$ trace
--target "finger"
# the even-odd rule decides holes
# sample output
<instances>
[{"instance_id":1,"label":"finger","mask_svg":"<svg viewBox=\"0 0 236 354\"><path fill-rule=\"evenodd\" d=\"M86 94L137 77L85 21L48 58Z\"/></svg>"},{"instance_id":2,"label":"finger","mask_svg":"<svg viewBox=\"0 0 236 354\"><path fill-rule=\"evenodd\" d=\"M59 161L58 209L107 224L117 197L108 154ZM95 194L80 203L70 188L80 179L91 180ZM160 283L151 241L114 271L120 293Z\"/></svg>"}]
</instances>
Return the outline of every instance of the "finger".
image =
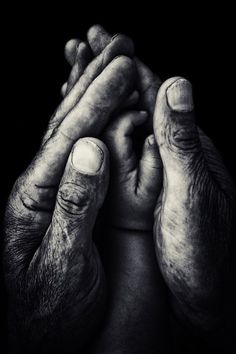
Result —
<instances>
[{"instance_id":1,"label":"finger","mask_svg":"<svg viewBox=\"0 0 236 354\"><path fill-rule=\"evenodd\" d=\"M109 178L108 151L102 142L91 138L87 138L79 141L74 147L68 161L59 189L52 221L46 233L39 234L34 228L34 220L28 220L28 224L21 225L17 224L13 225L9 234L10 239L5 246L5 269L11 291L20 292L21 296L17 297L17 301L24 297L20 304L27 309L31 303L30 317L36 324L34 328L38 328L37 321L43 322L46 327L47 336L54 338L68 353L68 342L73 342L74 335L71 334L71 328L74 328L77 336L78 327L83 339L90 336L95 332L97 324L101 321L105 303L104 298L105 292L102 266L92 241L92 231L99 210L105 197ZM57 340L54 329L55 320L60 322L60 332L64 334L65 341ZM75 348L81 348L86 341L82 339ZM48 342L44 347L43 352L48 352ZM34 352L27 346L27 352ZM38 245L40 237L42 242ZM32 300L36 293L36 299Z\"/></svg>"},{"instance_id":2,"label":"finger","mask_svg":"<svg viewBox=\"0 0 236 354\"><path fill-rule=\"evenodd\" d=\"M67 88L67 82L66 82L62 85L61 90L61 96L64 98L66 96Z\"/></svg>"},{"instance_id":3,"label":"finger","mask_svg":"<svg viewBox=\"0 0 236 354\"><path fill-rule=\"evenodd\" d=\"M120 56L115 59L106 67L98 78L90 85L85 94L74 108L70 111L57 130L70 139L74 141L77 140L78 135L80 136L90 135L97 136L102 130L105 127L112 112L119 107L119 106L127 96L127 94L131 91L134 84L135 72L135 68L132 60L124 56ZM99 113L99 119L96 118Z\"/></svg>"},{"instance_id":4,"label":"finger","mask_svg":"<svg viewBox=\"0 0 236 354\"><path fill-rule=\"evenodd\" d=\"M106 146L98 139L88 137L79 140L74 146L70 155L58 190L56 202L51 225L42 245L46 245L46 249L49 250L48 257L45 257L50 264L61 261L61 259L66 259L65 255L72 252L78 256L80 255L81 251L91 253L92 251L92 233L97 214L104 200L107 190L109 178L109 155ZM56 243L57 247L53 247ZM53 248L53 252L49 251Z\"/></svg>"},{"instance_id":5,"label":"finger","mask_svg":"<svg viewBox=\"0 0 236 354\"><path fill-rule=\"evenodd\" d=\"M93 25L89 30L87 34L87 36L88 42L95 56L101 53L102 51L117 35L113 36L106 31L102 26L98 25ZM153 84L153 80L157 81L154 86L160 86L161 82L161 80L156 77L155 76L149 68L137 58L135 58L137 66L138 73L140 74L140 80L139 87L141 90L143 92L150 89ZM155 102L157 90L155 94L154 100Z\"/></svg>"},{"instance_id":6,"label":"finger","mask_svg":"<svg viewBox=\"0 0 236 354\"><path fill-rule=\"evenodd\" d=\"M95 56L100 54L109 43L116 38L120 36L120 34L117 34L113 36L108 33L102 26L98 25L93 25L89 30L87 34L88 43L89 43L93 53ZM122 109L131 108L135 106L137 104L140 97L137 90L131 94L131 95L126 102L122 105Z\"/></svg>"},{"instance_id":7,"label":"finger","mask_svg":"<svg viewBox=\"0 0 236 354\"><path fill-rule=\"evenodd\" d=\"M137 85L139 90L141 94L140 96L141 100L139 105L139 109L147 110L150 117L153 117L153 114L155 106L157 92L161 84L160 78L154 74L152 72L146 65L137 58L135 58L137 68L138 78ZM98 55L104 48L114 37L107 32L102 26L98 25L93 25L89 30L87 36L88 41L94 55ZM152 130L152 118L149 121L149 130Z\"/></svg>"},{"instance_id":8,"label":"finger","mask_svg":"<svg viewBox=\"0 0 236 354\"><path fill-rule=\"evenodd\" d=\"M49 126L44 138L43 143L48 140L52 133L53 129L59 125L69 111L73 110L72 109L81 98L89 86L94 80L102 71L114 58L118 56L125 55L129 57L133 55L133 45L131 40L127 37L120 35L115 38L104 50L104 51L89 64L84 73L65 98L53 116L50 121Z\"/></svg>"},{"instance_id":9,"label":"finger","mask_svg":"<svg viewBox=\"0 0 236 354\"><path fill-rule=\"evenodd\" d=\"M104 140L106 143L110 152L112 158L111 163L113 166L116 174L123 173L126 175L130 172L135 170L137 166L137 158L133 146L132 135L137 127L144 123L147 118L147 112L130 111L121 115L112 122L107 128L104 134Z\"/></svg>"},{"instance_id":10,"label":"finger","mask_svg":"<svg viewBox=\"0 0 236 354\"><path fill-rule=\"evenodd\" d=\"M101 53L102 50L110 43L112 39L112 35L109 34L102 26L98 25L94 25L88 30L87 37L88 41L95 56L96 56Z\"/></svg>"},{"instance_id":11,"label":"finger","mask_svg":"<svg viewBox=\"0 0 236 354\"><path fill-rule=\"evenodd\" d=\"M148 67L137 58L135 58L136 65L137 69L138 77L139 78L137 82L138 89L140 93L141 98L140 107L147 110L150 117L153 117L154 109L155 107L156 97L158 90L161 85L161 81L159 77L154 74ZM151 129L152 127L152 120L148 120L151 124Z\"/></svg>"},{"instance_id":12,"label":"finger","mask_svg":"<svg viewBox=\"0 0 236 354\"><path fill-rule=\"evenodd\" d=\"M44 304L58 304L63 297L64 284L68 284L68 276L76 288L76 296L91 295L91 288L96 289L101 282L101 267L92 242L92 233L97 214L102 204L106 194L109 178L109 154L104 144L99 139L87 138L78 141L74 146L68 160L58 191L54 212L46 222L45 215L39 221L37 213L23 220L16 219L14 214L18 204L9 204L6 216L5 251L5 262L7 274L14 274L18 277L27 276L32 272L34 276L39 275L36 282L40 287L39 291L43 300L42 311L46 310L47 317L49 307ZM43 297L46 288L47 296Z\"/></svg>"},{"instance_id":13,"label":"finger","mask_svg":"<svg viewBox=\"0 0 236 354\"><path fill-rule=\"evenodd\" d=\"M82 42L78 39L71 39L66 43L64 51L65 57L68 63L69 63L72 67L76 58L76 52L80 42Z\"/></svg>"},{"instance_id":14,"label":"finger","mask_svg":"<svg viewBox=\"0 0 236 354\"><path fill-rule=\"evenodd\" d=\"M193 107L192 86L186 79L176 77L168 80L162 85L158 93L154 117L154 131L157 143L160 149L160 153L168 183L173 184L179 183L181 179L181 186L184 181L189 178L202 158L201 146L197 127L195 123Z\"/></svg>"},{"instance_id":15,"label":"finger","mask_svg":"<svg viewBox=\"0 0 236 354\"><path fill-rule=\"evenodd\" d=\"M91 60L92 59L92 55L89 47L85 42L81 42L77 48L76 56L73 68L72 69L69 78L67 82L67 86L66 95L70 91L82 75L85 69Z\"/></svg>"},{"instance_id":16,"label":"finger","mask_svg":"<svg viewBox=\"0 0 236 354\"><path fill-rule=\"evenodd\" d=\"M153 196L157 198L161 190L162 184L162 163L160 157L159 151L153 134L146 138L144 143L142 155L139 164L139 178L137 190L141 195L151 199Z\"/></svg>"},{"instance_id":17,"label":"finger","mask_svg":"<svg viewBox=\"0 0 236 354\"><path fill-rule=\"evenodd\" d=\"M117 108L131 90L135 74L132 60L125 57L119 57L109 64L99 77L95 80L81 100L79 104L66 118L63 123L54 133L41 148L39 152L24 174L20 178L15 186L12 196L13 207L17 212L21 220L30 218L34 220L34 225L45 230L53 209L58 185L65 167L66 162L74 143L80 138L92 134L99 134L106 124L111 116L112 111Z\"/></svg>"}]
</instances>

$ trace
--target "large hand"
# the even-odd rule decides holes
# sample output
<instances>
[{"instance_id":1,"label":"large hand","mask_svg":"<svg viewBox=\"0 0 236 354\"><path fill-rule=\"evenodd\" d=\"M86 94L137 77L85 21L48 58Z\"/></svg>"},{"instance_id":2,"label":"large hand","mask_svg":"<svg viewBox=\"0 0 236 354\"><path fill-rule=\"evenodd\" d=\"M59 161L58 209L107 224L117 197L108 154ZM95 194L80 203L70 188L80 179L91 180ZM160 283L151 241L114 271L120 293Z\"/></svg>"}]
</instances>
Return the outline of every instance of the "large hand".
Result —
<instances>
[{"instance_id":1,"label":"large hand","mask_svg":"<svg viewBox=\"0 0 236 354\"><path fill-rule=\"evenodd\" d=\"M173 304L179 318L186 320L196 329L213 329L223 323L222 318L226 315L228 305L233 295L228 288L230 274L228 270L231 261L227 249L230 249L230 239L233 234L233 218L235 207L234 187L211 141L202 132L198 132L193 122L186 128L183 120L179 122L177 126L175 117L179 118L181 113L172 113L166 102L165 87L164 85L157 101L155 124L156 140L163 152L168 145L167 153L162 153L162 159L165 164L165 180L163 192L160 198L156 212L155 234L157 246L157 252L161 267L174 299ZM137 61L141 99L145 104L141 107L152 113L156 94L159 85L153 86L153 75L143 64ZM88 40L95 56L111 40L110 36L101 26L93 26L88 33ZM73 64L75 41L66 47L66 56L69 62ZM181 162L190 160L192 155L196 165L195 169L186 172L186 166ZM163 125L168 116L169 124ZM174 239L168 236L174 234L177 229ZM170 157L175 157L175 165ZM192 147L195 143L195 150L193 154ZM187 117L191 115L182 114ZM167 170L172 172L167 174ZM165 102L159 105L161 101Z\"/></svg>"},{"instance_id":2,"label":"large hand","mask_svg":"<svg viewBox=\"0 0 236 354\"><path fill-rule=\"evenodd\" d=\"M161 80L143 63L137 58L135 58L136 65L137 69L137 85L136 89L139 91L140 99L137 108L141 110L145 110L149 113L149 117L153 116L155 106L156 96L158 90L161 84ZM121 34L117 35L113 37L100 25L94 25L89 29L87 36L88 42L94 56L98 56L109 43L116 38L123 37ZM79 67L81 60L82 54L84 54L81 49L84 48L84 44L80 47L81 43L79 39L75 40L70 40L67 44L65 48L65 55L67 60L73 67L70 78L69 82L63 86L63 93L66 94L68 85L69 83L69 87L73 86L73 81L76 81L77 73L79 73ZM152 124L152 119L150 118L150 128ZM85 51L88 53L88 49ZM76 49L79 48L79 51Z\"/></svg>"},{"instance_id":3,"label":"large hand","mask_svg":"<svg viewBox=\"0 0 236 354\"><path fill-rule=\"evenodd\" d=\"M223 324L227 317L226 313L232 303L233 295L230 289L232 274L231 255L232 257L231 243L235 230L236 190L219 155L209 138L204 135L197 127L194 120L194 111L191 84L187 80L180 78L173 78L166 81L161 87L158 93L154 118L154 132L159 149L163 165L163 191L159 199L155 214L155 224L154 231L158 261L164 277L172 294L173 304L178 316L191 324L195 329L204 331L215 330Z\"/></svg>"},{"instance_id":4,"label":"large hand","mask_svg":"<svg viewBox=\"0 0 236 354\"><path fill-rule=\"evenodd\" d=\"M127 50L119 44L118 49L114 51L115 40L112 47L91 63L62 103L52 118L39 152L24 174L17 180L8 202L5 220L5 238L4 257L6 279L9 295L10 323L19 340L12 352L47 352L52 347L60 352L69 352L81 346L93 332L102 315L104 302L104 282L101 264L92 239L92 232L97 213L105 197L108 180L108 159L106 147L98 140L90 138L77 140L88 135L97 135L103 129L112 113L131 92L135 73L132 60L124 56L112 59Z\"/></svg>"}]
</instances>

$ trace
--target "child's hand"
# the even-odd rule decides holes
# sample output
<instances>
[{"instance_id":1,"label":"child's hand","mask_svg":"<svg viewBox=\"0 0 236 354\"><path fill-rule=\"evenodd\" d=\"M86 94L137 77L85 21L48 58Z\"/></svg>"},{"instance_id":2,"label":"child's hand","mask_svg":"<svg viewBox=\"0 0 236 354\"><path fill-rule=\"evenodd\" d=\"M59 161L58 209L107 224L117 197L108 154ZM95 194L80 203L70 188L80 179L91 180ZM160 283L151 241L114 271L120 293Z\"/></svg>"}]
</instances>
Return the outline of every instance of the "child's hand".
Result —
<instances>
[{"instance_id":1,"label":"child's hand","mask_svg":"<svg viewBox=\"0 0 236 354\"><path fill-rule=\"evenodd\" d=\"M112 226L133 230L148 231L152 230L153 224L153 214L156 202L162 186L162 166L155 140L153 135L148 136L143 145L142 154L139 160L134 150L132 135L137 127L141 125L147 120L148 116L146 112L142 111L129 111L121 115L111 122L107 128L104 135L104 140L110 150L111 160L111 176L110 189L108 195L108 201Z\"/></svg>"}]
</instances>

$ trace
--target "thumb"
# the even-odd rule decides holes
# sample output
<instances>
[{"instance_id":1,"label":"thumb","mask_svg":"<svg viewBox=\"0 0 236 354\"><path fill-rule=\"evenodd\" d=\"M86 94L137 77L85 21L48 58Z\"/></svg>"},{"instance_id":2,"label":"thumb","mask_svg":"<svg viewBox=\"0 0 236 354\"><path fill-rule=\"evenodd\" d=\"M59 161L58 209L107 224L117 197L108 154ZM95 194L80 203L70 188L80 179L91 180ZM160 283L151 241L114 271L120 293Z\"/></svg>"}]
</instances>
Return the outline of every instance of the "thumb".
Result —
<instances>
[{"instance_id":1,"label":"thumb","mask_svg":"<svg viewBox=\"0 0 236 354\"><path fill-rule=\"evenodd\" d=\"M97 214L104 200L108 186L109 174L109 157L107 148L100 140L93 138L84 138L79 140L74 146L70 156L68 160L66 168L59 187L53 216L51 226L51 234L55 245L55 238L60 238L64 245L63 254L67 244L70 250L73 244L83 247L91 244L93 227L96 219Z\"/></svg>"},{"instance_id":2,"label":"thumb","mask_svg":"<svg viewBox=\"0 0 236 354\"><path fill-rule=\"evenodd\" d=\"M138 190L149 199L146 200L152 201L152 199L156 200L159 195L162 185L162 163L160 157L159 151L153 134L146 138L143 148L142 155L139 165L139 181Z\"/></svg>"},{"instance_id":3,"label":"thumb","mask_svg":"<svg viewBox=\"0 0 236 354\"><path fill-rule=\"evenodd\" d=\"M177 176L191 178L191 176L196 166L202 158L202 152L198 130L195 123L192 90L192 86L188 80L178 77L170 79L163 83L158 93L157 98L154 116L154 131L157 143L159 147L161 157L163 164L165 175L167 177L168 181L177 182L176 178Z\"/></svg>"}]
</instances>

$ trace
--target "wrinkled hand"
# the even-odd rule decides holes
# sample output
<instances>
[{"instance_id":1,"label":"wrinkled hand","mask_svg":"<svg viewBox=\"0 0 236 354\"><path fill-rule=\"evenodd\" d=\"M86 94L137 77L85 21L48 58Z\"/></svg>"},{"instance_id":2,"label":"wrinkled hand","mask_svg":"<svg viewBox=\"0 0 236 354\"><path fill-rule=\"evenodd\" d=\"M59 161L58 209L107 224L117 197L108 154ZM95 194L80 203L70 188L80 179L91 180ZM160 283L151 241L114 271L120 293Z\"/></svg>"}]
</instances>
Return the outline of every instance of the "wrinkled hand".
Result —
<instances>
[{"instance_id":1,"label":"wrinkled hand","mask_svg":"<svg viewBox=\"0 0 236 354\"><path fill-rule=\"evenodd\" d=\"M154 132L159 149L163 165L163 189L156 208L154 233L156 245L157 256L161 270L171 292L174 307L178 316L196 330L207 333L218 329L229 320L227 312L232 311L232 300L234 296L230 287L232 280L232 257L231 242L235 232L236 190L220 157L213 144L207 136L197 128L194 118L194 110L191 85L187 80L180 78L173 78L166 81L161 87L158 93L154 118Z\"/></svg>"},{"instance_id":2,"label":"wrinkled hand","mask_svg":"<svg viewBox=\"0 0 236 354\"><path fill-rule=\"evenodd\" d=\"M6 280L9 296L9 305L11 330L19 339L12 352L50 352L51 347L61 352L72 352L84 344L94 331L103 313L105 298L105 287L101 263L92 239L93 228L97 214L105 196L108 182L108 152L104 144L95 138L82 138L86 136L97 136L105 126L112 113L128 96L132 92L135 72L133 61L124 55L132 56L132 50L125 40L120 41L118 37L96 58L88 65L84 73L78 77L76 84L53 115L39 151L32 162L15 184L8 202L5 219L5 238L4 257Z\"/></svg>"},{"instance_id":3,"label":"wrinkled hand","mask_svg":"<svg viewBox=\"0 0 236 354\"><path fill-rule=\"evenodd\" d=\"M235 231L234 217L236 200L235 193L235 188L221 159L212 142L194 123L193 103L191 95L191 86L185 81L178 82L176 86L179 90L179 94L171 90L176 101L172 109L167 98L167 88L178 79L174 78L162 85L158 95L154 120L154 133L164 167L164 176L163 189L156 208L154 233L156 244L157 255L161 269L172 295L173 304L177 317L198 331L203 332L220 327L224 321L228 321L230 308L234 294L229 286L232 279L232 262L231 241ZM138 88L140 96L139 107L149 112L151 118L154 109L157 90L160 86L160 80L142 63L136 58L138 74ZM88 34L88 41L94 55L98 54L110 40L111 36L100 26L92 26ZM76 39L66 47L66 56L69 62L73 64ZM189 107L184 107L184 96L188 101ZM160 184L160 177L156 183ZM159 162L155 165L160 166Z\"/></svg>"},{"instance_id":4,"label":"wrinkled hand","mask_svg":"<svg viewBox=\"0 0 236 354\"><path fill-rule=\"evenodd\" d=\"M158 88L160 87L161 81L154 73L137 58L135 58L137 73L135 90L123 107L122 113L117 115L115 119L109 124L105 131L103 138L111 154L111 171L112 175L108 197L109 206L106 213L110 215L109 220L112 225L124 229L144 231L152 230L153 224L153 213L157 198L159 196L162 183L162 166L155 140L150 134L153 130L152 125L152 120ZM87 35L88 44L80 41L79 39L73 39L68 42L65 47L65 55L67 60L72 67L69 79L62 87L62 95L65 97L74 85L81 70L81 63L90 56L99 56L103 49L115 38L126 37L120 34L113 37L100 25L95 25L90 28ZM141 124L145 141L139 137L138 142L142 147L142 152L140 161L134 148L137 143L134 136ZM154 178L156 184L152 183Z\"/></svg>"},{"instance_id":5,"label":"wrinkled hand","mask_svg":"<svg viewBox=\"0 0 236 354\"><path fill-rule=\"evenodd\" d=\"M126 36L119 34L112 37L101 25L94 25L88 30L87 37L89 47L78 39L69 40L65 47L65 56L69 64L73 66L70 77L67 83L64 84L62 90L62 95L65 96L74 84L80 71L81 59L89 55L98 56L111 41L117 38L123 37L127 38ZM137 71L137 80L134 92L129 102L129 106L135 105L135 109L148 111L149 119L149 134L152 130L152 119L154 111L157 92L161 84L160 78L156 75L142 62L136 57L135 60ZM85 50L87 54L85 56ZM86 50L83 48L87 47Z\"/></svg>"}]
</instances>

